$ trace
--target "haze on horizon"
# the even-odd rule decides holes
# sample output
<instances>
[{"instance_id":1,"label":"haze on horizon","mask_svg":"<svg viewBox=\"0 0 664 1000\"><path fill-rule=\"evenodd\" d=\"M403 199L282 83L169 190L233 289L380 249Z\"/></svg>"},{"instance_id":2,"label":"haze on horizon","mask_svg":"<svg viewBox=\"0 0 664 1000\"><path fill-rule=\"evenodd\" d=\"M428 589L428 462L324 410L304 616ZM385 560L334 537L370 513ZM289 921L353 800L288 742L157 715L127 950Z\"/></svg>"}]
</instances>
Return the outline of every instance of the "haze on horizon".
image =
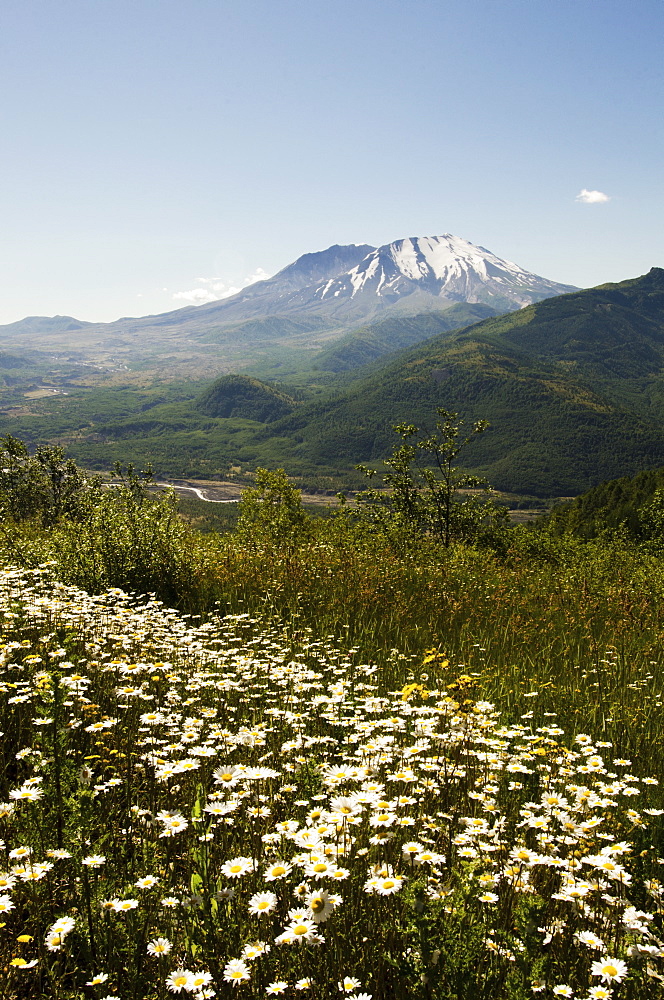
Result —
<instances>
[{"instance_id":1,"label":"haze on horizon","mask_svg":"<svg viewBox=\"0 0 664 1000\"><path fill-rule=\"evenodd\" d=\"M454 233L551 280L584 287L636 276L664 263L661 184L664 8L659 0L558 1L494 0L338 0L333 6L295 0L151 0L28 2L5 4L0 15L1 77L8 99L3 110L4 178L0 199L4 236L0 250L0 324L32 315L68 314L92 322L163 312L224 295L279 270L298 256L339 243L382 245L402 237Z\"/></svg>"}]
</instances>

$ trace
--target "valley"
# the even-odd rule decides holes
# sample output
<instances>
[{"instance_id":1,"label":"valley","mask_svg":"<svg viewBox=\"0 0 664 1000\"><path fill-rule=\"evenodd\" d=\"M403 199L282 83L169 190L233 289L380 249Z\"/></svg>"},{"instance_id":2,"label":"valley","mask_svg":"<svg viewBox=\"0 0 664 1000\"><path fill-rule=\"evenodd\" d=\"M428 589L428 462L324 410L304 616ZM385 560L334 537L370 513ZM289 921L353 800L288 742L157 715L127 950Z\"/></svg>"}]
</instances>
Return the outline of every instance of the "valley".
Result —
<instances>
[{"instance_id":1,"label":"valley","mask_svg":"<svg viewBox=\"0 0 664 1000\"><path fill-rule=\"evenodd\" d=\"M350 246L305 255L270 280L261 281L226 300L156 316L122 320L112 324L81 324L67 317L29 319L0 329L1 429L32 443L57 442L86 467L108 470L118 461L144 467L149 461L160 479L247 482L257 467L285 467L307 492L362 488L357 462L381 463L393 446L393 425L406 420L425 428L440 405L468 420L489 420L491 431L468 449L469 470L506 492L543 499L580 493L603 480L664 464L664 271L657 268L638 278L582 291L557 286L457 237L403 240L379 249Z\"/></svg>"}]
</instances>

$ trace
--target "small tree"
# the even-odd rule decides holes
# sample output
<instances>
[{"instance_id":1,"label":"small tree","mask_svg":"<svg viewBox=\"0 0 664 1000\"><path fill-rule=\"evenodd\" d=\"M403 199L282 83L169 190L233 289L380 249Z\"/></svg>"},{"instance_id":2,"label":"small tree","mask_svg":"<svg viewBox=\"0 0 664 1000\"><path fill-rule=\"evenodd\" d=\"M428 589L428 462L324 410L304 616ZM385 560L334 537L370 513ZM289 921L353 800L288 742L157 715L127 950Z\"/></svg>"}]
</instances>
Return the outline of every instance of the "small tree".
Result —
<instances>
[{"instance_id":1,"label":"small tree","mask_svg":"<svg viewBox=\"0 0 664 1000\"><path fill-rule=\"evenodd\" d=\"M258 467L255 477L255 487L243 490L239 505L237 532L244 540L258 548L267 546L290 552L300 540L308 535L309 519L302 505L301 491L291 483L283 469L272 471Z\"/></svg>"},{"instance_id":2,"label":"small tree","mask_svg":"<svg viewBox=\"0 0 664 1000\"><path fill-rule=\"evenodd\" d=\"M385 531L395 539L405 535L428 536L447 547L453 540L474 541L484 532L505 524L507 511L496 503L486 479L465 473L454 464L463 449L488 428L488 421L475 421L469 434L464 437L461 432L463 424L456 413L438 407L435 429L429 433L413 424L401 423L393 428L402 441L385 463L389 471L383 474L384 490L372 489L363 491L356 496L357 512L362 521ZM358 466L370 479L377 474L376 470Z\"/></svg>"},{"instance_id":3,"label":"small tree","mask_svg":"<svg viewBox=\"0 0 664 1000\"><path fill-rule=\"evenodd\" d=\"M99 477L86 475L78 468L73 460L65 458L63 449L56 446L40 446L31 457L25 443L9 435L0 438L0 510L5 517L14 521L38 520L43 526L48 527L56 523L64 516L75 518L88 503L92 495L98 500L101 481Z\"/></svg>"},{"instance_id":4,"label":"small tree","mask_svg":"<svg viewBox=\"0 0 664 1000\"><path fill-rule=\"evenodd\" d=\"M661 554L664 549L664 490L658 488L648 504L644 505L638 512L638 529L640 537L646 547L655 553Z\"/></svg>"},{"instance_id":5,"label":"small tree","mask_svg":"<svg viewBox=\"0 0 664 1000\"><path fill-rule=\"evenodd\" d=\"M47 558L55 561L60 578L97 593L111 586L142 592L152 592L168 603L186 606L197 599L201 557L193 529L182 522L173 492L158 497L151 492L152 472L140 473L130 466L115 465L116 484L103 483L100 476L87 476L59 447L41 446L32 457L24 443L8 435L0 440L0 519L1 537L5 553L20 564L35 565Z\"/></svg>"},{"instance_id":6,"label":"small tree","mask_svg":"<svg viewBox=\"0 0 664 1000\"><path fill-rule=\"evenodd\" d=\"M137 492L141 481L135 477L133 486L126 480L119 485L104 490L84 521L76 522L64 518L52 531L50 537L51 550L65 579L94 593L113 587L143 593L155 593L158 598L173 606L189 606L199 586L197 579L201 571L200 549L196 542L196 532L181 520L173 491L158 495Z\"/></svg>"}]
</instances>

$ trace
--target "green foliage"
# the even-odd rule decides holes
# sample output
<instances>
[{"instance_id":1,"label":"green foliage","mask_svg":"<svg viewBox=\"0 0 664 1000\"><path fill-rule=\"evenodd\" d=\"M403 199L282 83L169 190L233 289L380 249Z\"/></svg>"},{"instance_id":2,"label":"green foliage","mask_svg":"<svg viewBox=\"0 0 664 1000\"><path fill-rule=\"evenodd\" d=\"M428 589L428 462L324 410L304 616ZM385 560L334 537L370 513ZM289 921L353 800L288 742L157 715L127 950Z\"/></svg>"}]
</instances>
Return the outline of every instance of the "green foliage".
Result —
<instances>
[{"instance_id":1,"label":"green foliage","mask_svg":"<svg viewBox=\"0 0 664 1000\"><path fill-rule=\"evenodd\" d=\"M654 538L659 532L658 510L659 506L658 494L664 489L664 466L656 469L645 470L632 477L623 477L603 483L570 501L559 505L552 510L549 521L553 531L558 534L569 532L581 538L595 538L607 532L620 532L634 541Z\"/></svg>"},{"instance_id":2,"label":"green foliage","mask_svg":"<svg viewBox=\"0 0 664 1000\"><path fill-rule=\"evenodd\" d=\"M151 493L152 473L140 474L131 466L115 465L116 483L104 485L99 477L87 478L71 459L66 459L61 448L41 447L31 457L24 443L8 436L2 439L0 490L3 518L1 537L5 560L35 567L49 557L58 567L60 578L96 594L109 587L154 593L172 605L186 606L198 584L196 577L200 560L194 531L180 519L175 495Z\"/></svg>"},{"instance_id":3,"label":"green foliage","mask_svg":"<svg viewBox=\"0 0 664 1000\"><path fill-rule=\"evenodd\" d=\"M244 490L241 496L237 526L237 535L245 543L256 549L273 548L289 553L309 534L309 520L302 504L301 491L292 485L283 469L271 470L258 468L255 478L255 487Z\"/></svg>"},{"instance_id":4,"label":"green foliage","mask_svg":"<svg viewBox=\"0 0 664 1000\"><path fill-rule=\"evenodd\" d=\"M568 726L582 717L645 761L662 742L659 689L655 685L664 637L664 564L654 544L606 534L588 542L553 528L515 528L506 533L506 548L498 552L454 540L447 548L423 533L404 546L348 516L308 519L297 490L283 472L262 472L246 497L241 530L203 537L180 521L173 497L155 495L128 484L100 491L99 502L47 529L39 521L5 522L0 533L0 562L33 567L51 559L57 577L97 592L107 585L149 593L194 613L208 614L215 606L231 613L272 614L296 633L339 634L368 662L377 662L387 678L393 668L392 649L421 662L430 648L453 652L474 676L474 695L504 700L506 714L524 712L519 700L523 691L539 690L537 712L557 711Z\"/></svg>"},{"instance_id":5,"label":"green foliage","mask_svg":"<svg viewBox=\"0 0 664 1000\"><path fill-rule=\"evenodd\" d=\"M64 517L70 517L76 520L81 517L84 509L99 496L100 480L96 477L87 477L76 465L72 459L65 459L63 448L41 445L31 457L25 443L9 435L0 438L0 512L3 517L18 521L35 520L45 527L50 527Z\"/></svg>"},{"instance_id":6,"label":"green foliage","mask_svg":"<svg viewBox=\"0 0 664 1000\"><path fill-rule=\"evenodd\" d=\"M499 527L504 528L506 509L495 504L486 481L463 471L455 465L460 454L472 440L488 428L487 421L477 421L468 436L461 437L462 423L455 414L439 407L435 430L429 433L411 424L399 424L394 427L402 442L384 463L389 470L382 477L385 489L361 491L355 498L356 508L353 513L363 522L381 530L394 542L411 535L428 536L447 547L453 540L474 542L481 538L488 539ZM377 471L360 466L361 470L371 478ZM474 491L462 497L461 491Z\"/></svg>"},{"instance_id":7,"label":"green foliage","mask_svg":"<svg viewBox=\"0 0 664 1000\"><path fill-rule=\"evenodd\" d=\"M650 502L641 507L639 514L639 527L641 536L646 540L647 547L661 555L664 551L664 489L660 488L656 490Z\"/></svg>"},{"instance_id":8,"label":"green foliage","mask_svg":"<svg viewBox=\"0 0 664 1000\"><path fill-rule=\"evenodd\" d=\"M224 533L232 530L236 527L238 518L238 503L212 503L201 500L196 497L178 495L178 506L180 514L187 523L203 534L218 533Z\"/></svg>"},{"instance_id":9,"label":"green foliage","mask_svg":"<svg viewBox=\"0 0 664 1000\"><path fill-rule=\"evenodd\" d=\"M123 484L105 490L82 522L63 521L53 530L50 540L52 555L60 567L63 578L92 593L98 593L112 586L140 593L153 593L171 606L189 607L192 593L198 589L197 575L200 565L200 556L194 531L180 519L177 501L172 492L157 496L148 494L146 487L130 468Z\"/></svg>"}]
</instances>

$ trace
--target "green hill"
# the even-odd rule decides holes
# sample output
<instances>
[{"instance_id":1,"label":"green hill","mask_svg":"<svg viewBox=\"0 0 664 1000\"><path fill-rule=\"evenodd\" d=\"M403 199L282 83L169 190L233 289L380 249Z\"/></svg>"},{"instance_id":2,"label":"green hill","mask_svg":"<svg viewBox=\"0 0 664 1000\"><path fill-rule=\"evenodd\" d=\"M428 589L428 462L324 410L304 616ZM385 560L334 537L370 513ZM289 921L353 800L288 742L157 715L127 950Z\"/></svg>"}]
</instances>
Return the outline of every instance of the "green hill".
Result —
<instances>
[{"instance_id":1,"label":"green hill","mask_svg":"<svg viewBox=\"0 0 664 1000\"><path fill-rule=\"evenodd\" d=\"M31 364L25 358L5 351L0 351L0 369L10 369L27 368Z\"/></svg>"},{"instance_id":2,"label":"green hill","mask_svg":"<svg viewBox=\"0 0 664 1000\"><path fill-rule=\"evenodd\" d=\"M610 284L544 301L515 313L495 318L475 328L472 334L473 339L497 345L501 344L523 350L533 357L565 363L570 374L610 382L616 379L627 380L661 373L664 357L664 270L654 267L647 275L617 284Z\"/></svg>"},{"instance_id":3,"label":"green hill","mask_svg":"<svg viewBox=\"0 0 664 1000\"><path fill-rule=\"evenodd\" d=\"M240 341L244 344L259 344L279 339L296 341L304 336L329 330L333 325L318 316L307 316L302 319L269 315L264 317L246 321L206 332L197 338L202 343L224 344L230 342Z\"/></svg>"},{"instance_id":4,"label":"green hill","mask_svg":"<svg viewBox=\"0 0 664 1000\"><path fill-rule=\"evenodd\" d=\"M430 312L410 317L390 317L356 329L321 352L314 359L316 367L324 371L339 372L355 369L401 349L409 347L439 334L458 330L496 314L496 310L484 304L459 303L443 311Z\"/></svg>"},{"instance_id":5,"label":"green hill","mask_svg":"<svg viewBox=\"0 0 664 1000\"><path fill-rule=\"evenodd\" d=\"M392 443L391 425L402 420L426 425L438 405L475 419L488 419L494 427L467 453L472 466L501 488L542 495L579 493L606 478L664 464L664 270L654 269L642 278L550 299L506 316L489 319L452 337L442 334L398 355L377 372L352 386L344 396L334 401L308 404L275 425L273 433L299 439L295 454L305 461L331 465L382 458Z\"/></svg>"},{"instance_id":6,"label":"green hill","mask_svg":"<svg viewBox=\"0 0 664 1000\"><path fill-rule=\"evenodd\" d=\"M284 393L257 379L242 375L226 375L218 379L197 398L193 406L203 414L213 417L246 419L261 422L273 421L292 411L296 402Z\"/></svg>"},{"instance_id":7,"label":"green hill","mask_svg":"<svg viewBox=\"0 0 664 1000\"><path fill-rule=\"evenodd\" d=\"M551 520L557 528L570 531L584 538L596 537L603 529L615 529L623 525L632 537L642 537L643 527L640 511L652 501L656 491L664 489L664 466L655 469L645 470L632 477L623 477L602 483L566 504L552 511Z\"/></svg>"}]
</instances>

